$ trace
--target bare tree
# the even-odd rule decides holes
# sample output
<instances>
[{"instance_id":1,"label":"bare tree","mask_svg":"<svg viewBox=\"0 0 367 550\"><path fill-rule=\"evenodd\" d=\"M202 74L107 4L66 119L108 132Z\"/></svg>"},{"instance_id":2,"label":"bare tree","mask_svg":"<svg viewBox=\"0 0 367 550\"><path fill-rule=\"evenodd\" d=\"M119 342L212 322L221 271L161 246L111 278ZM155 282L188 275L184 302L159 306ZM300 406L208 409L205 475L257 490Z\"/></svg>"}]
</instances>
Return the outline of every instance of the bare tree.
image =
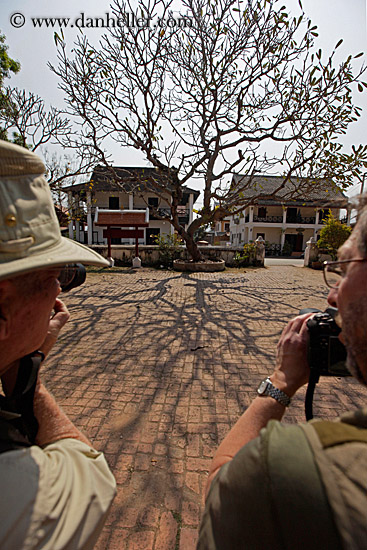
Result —
<instances>
[{"instance_id":1,"label":"bare tree","mask_svg":"<svg viewBox=\"0 0 367 550\"><path fill-rule=\"evenodd\" d=\"M6 99L7 108L1 115L1 121L4 127L7 132L11 130L18 144L24 147L28 147L34 151L42 146L63 135L67 135L70 131L70 123L55 107L51 107L49 111L46 109L44 100L37 95L17 88L6 87L4 91Z\"/></svg>"},{"instance_id":2,"label":"bare tree","mask_svg":"<svg viewBox=\"0 0 367 550\"><path fill-rule=\"evenodd\" d=\"M57 34L59 66L50 68L59 76L67 104L66 113L80 123L80 130L74 144L81 151L92 146L104 164L111 165L105 151L110 138L123 146L137 148L157 170L148 180L158 194L171 196L171 214L167 218L184 240L193 259L200 260L200 254L193 240L194 231L199 227L240 211L257 200L262 189L254 189L251 198L243 192L252 186L255 174L268 173L275 169L284 176L273 195L277 196L293 178L298 178L292 189L292 196L305 194L305 186L320 185L314 178L331 179L342 187L347 187L355 174L360 174L367 161L367 146L360 146L345 154L337 140L360 115L360 109L353 104L352 86L367 87L360 79L364 69L352 72L352 56L334 68L335 50L326 57L314 47L316 29L301 10L300 17L292 17L274 0L182 0L181 5L185 13L172 12L172 0L142 0L136 11L129 0L115 0L112 6L115 24L95 47L85 37L77 40L69 57L66 44ZM183 187L195 178L203 182L203 207L187 229L180 225L177 210L183 194ZM236 172L247 176L232 184L232 174ZM117 176L111 168L111 178L117 181Z\"/></svg>"},{"instance_id":3,"label":"bare tree","mask_svg":"<svg viewBox=\"0 0 367 550\"><path fill-rule=\"evenodd\" d=\"M84 176L92 170L97 161L96 155L93 148L83 148L83 155L78 155L73 146L75 138L71 124L68 118L55 107L47 109L44 100L36 94L8 86L3 91L3 108L0 112L0 122L6 134L11 133L14 142L33 151L40 152L45 161L46 177L56 202L60 205L64 202L63 186L75 183L80 176ZM51 153L47 147L51 145L61 145L66 152L70 146L74 155L66 154Z\"/></svg>"}]
</instances>

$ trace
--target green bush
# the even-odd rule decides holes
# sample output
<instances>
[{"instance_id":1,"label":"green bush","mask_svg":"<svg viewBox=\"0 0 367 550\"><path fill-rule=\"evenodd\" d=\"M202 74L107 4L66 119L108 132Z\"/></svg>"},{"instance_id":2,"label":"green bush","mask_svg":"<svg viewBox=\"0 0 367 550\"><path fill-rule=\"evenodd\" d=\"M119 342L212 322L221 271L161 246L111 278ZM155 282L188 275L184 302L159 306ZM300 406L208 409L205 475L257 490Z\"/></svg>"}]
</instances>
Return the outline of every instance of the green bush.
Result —
<instances>
[{"instance_id":1,"label":"green bush","mask_svg":"<svg viewBox=\"0 0 367 550\"><path fill-rule=\"evenodd\" d=\"M324 222L324 226L320 232L320 238L317 243L318 249L326 249L331 256L334 261L337 257L337 252L339 248L349 237L352 231L351 227L350 227L336 219L332 214L330 210L328 215Z\"/></svg>"},{"instance_id":2,"label":"green bush","mask_svg":"<svg viewBox=\"0 0 367 550\"><path fill-rule=\"evenodd\" d=\"M155 236L154 241L158 245L159 257L159 262L165 267L170 267L175 259L179 258L180 254L180 247L181 241L177 234L168 234L166 235L159 235Z\"/></svg>"},{"instance_id":3,"label":"green bush","mask_svg":"<svg viewBox=\"0 0 367 550\"><path fill-rule=\"evenodd\" d=\"M237 267L245 267L250 265L254 265L256 260L256 245L252 243L245 243L243 249L243 253L241 254L237 252L234 257L234 262Z\"/></svg>"}]
</instances>

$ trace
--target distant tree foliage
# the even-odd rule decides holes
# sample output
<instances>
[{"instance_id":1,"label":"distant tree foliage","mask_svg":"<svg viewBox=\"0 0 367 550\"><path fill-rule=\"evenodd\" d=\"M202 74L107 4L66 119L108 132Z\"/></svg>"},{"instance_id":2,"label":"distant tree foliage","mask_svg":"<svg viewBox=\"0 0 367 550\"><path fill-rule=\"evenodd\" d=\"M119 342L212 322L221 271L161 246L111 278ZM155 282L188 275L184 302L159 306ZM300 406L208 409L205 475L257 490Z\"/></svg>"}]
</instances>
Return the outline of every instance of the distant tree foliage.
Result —
<instances>
[{"instance_id":1,"label":"distant tree foliage","mask_svg":"<svg viewBox=\"0 0 367 550\"><path fill-rule=\"evenodd\" d=\"M15 74L19 72L20 68L20 63L12 59L7 53L9 48L6 44L6 37L0 32L0 86L4 85L3 84L4 78L9 78L11 75L11 73Z\"/></svg>"},{"instance_id":2,"label":"distant tree foliage","mask_svg":"<svg viewBox=\"0 0 367 550\"><path fill-rule=\"evenodd\" d=\"M113 0L112 9L118 25L109 28L98 45L93 45L86 36L78 38L70 53L62 36L55 34L58 51L58 65L50 68L59 76L67 105L66 114L80 123L80 131L73 144L80 152L93 146L103 164L111 165L107 142L112 139L124 147L137 148L157 170L148 180L158 196L171 195L171 214L165 217L184 240L193 259L197 261L202 257L194 241L195 231L204 224L215 222L254 204L261 195L261 188L254 189L250 199L245 190L252 187L256 174L280 172L283 178L271 197L276 197L290 179L296 182L293 195L304 197L312 187L321 186L319 178L347 187L367 164L367 145L360 145L345 153L338 139L360 115L360 109L353 102L352 87L364 92L367 84L360 79L364 69L352 72L352 55L337 66L333 65L335 52L343 40L338 42L329 56L314 47L317 30L301 9L299 16L291 16L277 0L182 0L178 15L171 0L141 0L137 5L129 0ZM203 184L203 206L188 228L180 224L177 209L182 199L184 186L195 180ZM231 184L233 172L248 176L235 185ZM140 24L131 25L131 13L136 13ZM120 181L111 166L111 180Z\"/></svg>"},{"instance_id":3,"label":"distant tree foliage","mask_svg":"<svg viewBox=\"0 0 367 550\"><path fill-rule=\"evenodd\" d=\"M5 78L10 78L11 73L15 74L19 72L20 68L20 63L9 57L8 52L8 47L6 43L6 37L0 32L0 112L1 112L7 109L8 103L3 88ZM7 133L4 128L0 127L0 139L7 140Z\"/></svg>"}]
</instances>

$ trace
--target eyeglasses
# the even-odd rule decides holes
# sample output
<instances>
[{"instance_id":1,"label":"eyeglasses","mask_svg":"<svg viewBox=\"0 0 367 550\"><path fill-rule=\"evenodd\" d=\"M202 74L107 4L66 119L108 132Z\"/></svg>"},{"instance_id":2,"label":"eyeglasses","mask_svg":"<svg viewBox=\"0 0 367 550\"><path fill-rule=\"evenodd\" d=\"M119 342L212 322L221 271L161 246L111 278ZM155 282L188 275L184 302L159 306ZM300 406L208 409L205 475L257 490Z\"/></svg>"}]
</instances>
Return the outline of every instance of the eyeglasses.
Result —
<instances>
[{"instance_id":1,"label":"eyeglasses","mask_svg":"<svg viewBox=\"0 0 367 550\"><path fill-rule=\"evenodd\" d=\"M335 261L325 261L323 264L323 270L324 280L326 284L329 288L337 288L340 282L345 276L346 272L341 266L348 263L353 262L367 262L367 258L363 259L359 258L357 259L350 259Z\"/></svg>"}]
</instances>

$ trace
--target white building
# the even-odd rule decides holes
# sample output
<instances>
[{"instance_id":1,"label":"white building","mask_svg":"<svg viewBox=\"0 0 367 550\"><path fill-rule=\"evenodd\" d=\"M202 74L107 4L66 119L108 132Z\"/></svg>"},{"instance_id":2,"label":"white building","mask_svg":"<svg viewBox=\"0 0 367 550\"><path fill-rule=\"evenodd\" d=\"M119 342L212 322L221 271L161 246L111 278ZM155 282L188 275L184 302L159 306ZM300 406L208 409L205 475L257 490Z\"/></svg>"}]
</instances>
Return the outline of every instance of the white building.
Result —
<instances>
[{"instance_id":1,"label":"white building","mask_svg":"<svg viewBox=\"0 0 367 550\"><path fill-rule=\"evenodd\" d=\"M313 237L317 240L325 218L330 210L335 217L339 219L340 209L348 209L347 223L350 223L350 210L348 206L348 198L335 186L321 179L319 188L313 183L304 194L298 193L297 198L292 199L288 198L298 184L296 178L287 183L285 187L274 195L274 191L278 188L283 179L279 176L255 176L250 187L244 188L241 192L245 200L256 196L254 203L239 214L231 217L230 231L231 235L231 244L235 246L241 245L255 240L260 236L266 241L268 253L279 254L285 246L287 253L302 253L308 240ZM234 184L241 185L244 177L240 175L233 175Z\"/></svg>"},{"instance_id":2,"label":"white building","mask_svg":"<svg viewBox=\"0 0 367 550\"><path fill-rule=\"evenodd\" d=\"M149 225L144 232L144 238L139 240L139 244L154 244L154 236L161 234L171 234L175 231L169 221L160 218L170 214L170 203L171 199L168 192L165 197L157 195L150 181L155 177L159 178L156 168L124 167L112 167L112 171L105 166L97 165L94 170L90 181L82 184L77 184L64 188L68 195L69 227L69 237L83 243L90 245L108 243L103 236L103 228L95 225L95 216L96 208L114 210L124 209L129 210L144 210L148 207L150 211L149 216ZM185 186L183 190L183 198L178 208L179 222L187 227L193 221L193 206L200 193ZM134 239L112 239L112 244L134 244Z\"/></svg>"}]
</instances>

